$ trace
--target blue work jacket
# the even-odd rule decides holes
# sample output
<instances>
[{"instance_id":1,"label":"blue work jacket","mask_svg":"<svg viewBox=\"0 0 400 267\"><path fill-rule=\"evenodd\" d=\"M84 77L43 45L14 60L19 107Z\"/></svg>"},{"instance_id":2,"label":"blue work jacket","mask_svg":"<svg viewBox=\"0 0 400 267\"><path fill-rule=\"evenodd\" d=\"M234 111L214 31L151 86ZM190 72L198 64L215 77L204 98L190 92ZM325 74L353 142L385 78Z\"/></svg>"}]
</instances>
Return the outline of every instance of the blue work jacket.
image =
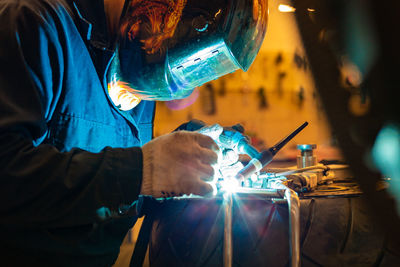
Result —
<instances>
[{"instance_id":1,"label":"blue work jacket","mask_svg":"<svg viewBox=\"0 0 400 267\"><path fill-rule=\"evenodd\" d=\"M25 264L33 266L110 266L116 260L121 242L128 230L137 221L135 216L126 215L123 211L137 201L140 190L142 171L142 153L140 147L151 139L154 110L154 102L143 101L131 111L123 112L114 106L107 92L107 72L114 54L115 45L108 36L103 0L78 0L74 1L50 0L0 0L0 220L1 252L0 265L8 261L14 266Z\"/></svg>"}]
</instances>

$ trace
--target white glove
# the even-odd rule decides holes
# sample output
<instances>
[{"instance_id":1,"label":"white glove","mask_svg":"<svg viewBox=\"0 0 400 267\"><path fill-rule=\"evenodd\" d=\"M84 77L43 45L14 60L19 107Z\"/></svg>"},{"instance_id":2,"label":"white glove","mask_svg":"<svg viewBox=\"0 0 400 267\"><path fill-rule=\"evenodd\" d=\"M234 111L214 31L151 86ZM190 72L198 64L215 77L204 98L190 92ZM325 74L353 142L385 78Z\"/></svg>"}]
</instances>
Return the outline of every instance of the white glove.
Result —
<instances>
[{"instance_id":1,"label":"white glove","mask_svg":"<svg viewBox=\"0 0 400 267\"><path fill-rule=\"evenodd\" d=\"M233 149L225 148L224 145L219 142L219 138L224 129L223 127L218 124L211 125L205 126L199 129L198 132L211 137L220 147L220 152L218 155L218 167L220 174L224 177L233 176L243 168L243 164L239 160L239 156ZM231 130L234 131L234 129Z\"/></svg>"},{"instance_id":2,"label":"white glove","mask_svg":"<svg viewBox=\"0 0 400 267\"><path fill-rule=\"evenodd\" d=\"M150 195L156 198L161 197L177 196L187 194L205 195L212 192L212 186L205 181L212 181L214 177L214 169L212 165L217 163L218 159L219 147L210 137L197 132L181 131L177 131L154 139L142 147L143 157L143 174L141 192L142 195Z\"/></svg>"}]
</instances>

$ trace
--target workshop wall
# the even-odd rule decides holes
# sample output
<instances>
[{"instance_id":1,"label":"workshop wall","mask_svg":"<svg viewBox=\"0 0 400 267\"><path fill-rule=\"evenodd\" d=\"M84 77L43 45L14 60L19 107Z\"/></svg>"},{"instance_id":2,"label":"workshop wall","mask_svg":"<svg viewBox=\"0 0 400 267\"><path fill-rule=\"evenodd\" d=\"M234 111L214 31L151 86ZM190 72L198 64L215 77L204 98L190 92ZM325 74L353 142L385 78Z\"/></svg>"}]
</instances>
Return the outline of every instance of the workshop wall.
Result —
<instances>
[{"instance_id":1,"label":"workshop wall","mask_svg":"<svg viewBox=\"0 0 400 267\"><path fill-rule=\"evenodd\" d=\"M315 143L321 148L331 146L332 142L331 134L317 96L295 21L293 13L279 12L278 7L282 1L273 0L269 2L269 22L267 34L259 54L248 72L238 71L198 88L189 99L167 102L158 102L157 107L155 125L155 137L170 132L182 123L194 118L203 120L209 124L218 123L225 126L241 123L245 128L247 134L251 136L254 144L261 149L276 143L306 120L311 124L294 140L288 148L280 153L280 157L293 157L296 153L292 148L298 143ZM197 100L190 106L193 99Z\"/></svg>"}]
</instances>

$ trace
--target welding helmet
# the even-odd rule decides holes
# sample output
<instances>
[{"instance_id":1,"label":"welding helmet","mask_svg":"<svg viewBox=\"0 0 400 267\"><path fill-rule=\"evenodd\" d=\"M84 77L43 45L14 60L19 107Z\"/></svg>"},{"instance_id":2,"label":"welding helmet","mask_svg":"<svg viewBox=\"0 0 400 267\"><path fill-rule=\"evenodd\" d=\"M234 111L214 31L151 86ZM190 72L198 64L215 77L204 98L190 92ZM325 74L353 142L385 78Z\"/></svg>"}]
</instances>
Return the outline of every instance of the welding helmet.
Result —
<instances>
[{"instance_id":1,"label":"welding helmet","mask_svg":"<svg viewBox=\"0 0 400 267\"><path fill-rule=\"evenodd\" d=\"M116 80L120 80L127 83L134 94L143 99L152 100L167 100L180 99L189 96L194 88L238 69L248 70L259 50L266 32L268 14L267 5L267 0L132 0L125 3L124 14L121 20L120 33L116 59L118 68Z\"/></svg>"}]
</instances>

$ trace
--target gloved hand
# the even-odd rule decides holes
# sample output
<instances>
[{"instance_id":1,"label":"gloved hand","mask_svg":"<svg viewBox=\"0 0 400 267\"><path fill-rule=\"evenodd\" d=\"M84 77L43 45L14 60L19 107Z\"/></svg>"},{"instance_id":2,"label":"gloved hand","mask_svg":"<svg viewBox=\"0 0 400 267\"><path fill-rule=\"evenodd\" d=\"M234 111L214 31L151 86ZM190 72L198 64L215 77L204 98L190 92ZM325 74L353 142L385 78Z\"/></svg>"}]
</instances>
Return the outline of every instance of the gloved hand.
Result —
<instances>
[{"instance_id":1,"label":"gloved hand","mask_svg":"<svg viewBox=\"0 0 400 267\"><path fill-rule=\"evenodd\" d=\"M179 131L161 136L154 139L142 147L143 157L143 175L141 191L141 195L150 195L156 198L161 197L177 196L187 194L205 195L212 192L212 186L206 183L206 181L212 181L214 177L214 170L212 165L217 163L218 159L219 147L210 137L197 132Z\"/></svg>"},{"instance_id":2,"label":"gloved hand","mask_svg":"<svg viewBox=\"0 0 400 267\"><path fill-rule=\"evenodd\" d=\"M235 125L231 127L223 127L218 124L213 125L205 126L196 131L211 137L218 145L220 147L219 160L218 164L220 173L222 177L233 176L238 172L244 167L242 163L238 161L239 159L239 150L238 152L234 144L232 142L233 138L230 138L234 135L239 134L245 138L247 137L241 134L245 131L240 124ZM223 131L223 137L221 135Z\"/></svg>"},{"instance_id":3,"label":"gloved hand","mask_svg":"<svg viewBox=\"0 0 400 267\"><path fill-rule=\"evenodd\" d=\"M211 125L207 125L202 121L194 119L178 127L176 130L183 130L196 131L209 136L215 141L220 148L218 167L218 169L223 178L235 174L244 167L242 163L238 161L239 157L239 153L244 153L238 147L238 140L243 139L249 140L247 136L242 134L245 132L243 126L239 124L229 127L223 127L218 124ZM257 153L257 150L252 152ZM249 151L246 151L247 154Z\"/></svg>"}]
</instances>

